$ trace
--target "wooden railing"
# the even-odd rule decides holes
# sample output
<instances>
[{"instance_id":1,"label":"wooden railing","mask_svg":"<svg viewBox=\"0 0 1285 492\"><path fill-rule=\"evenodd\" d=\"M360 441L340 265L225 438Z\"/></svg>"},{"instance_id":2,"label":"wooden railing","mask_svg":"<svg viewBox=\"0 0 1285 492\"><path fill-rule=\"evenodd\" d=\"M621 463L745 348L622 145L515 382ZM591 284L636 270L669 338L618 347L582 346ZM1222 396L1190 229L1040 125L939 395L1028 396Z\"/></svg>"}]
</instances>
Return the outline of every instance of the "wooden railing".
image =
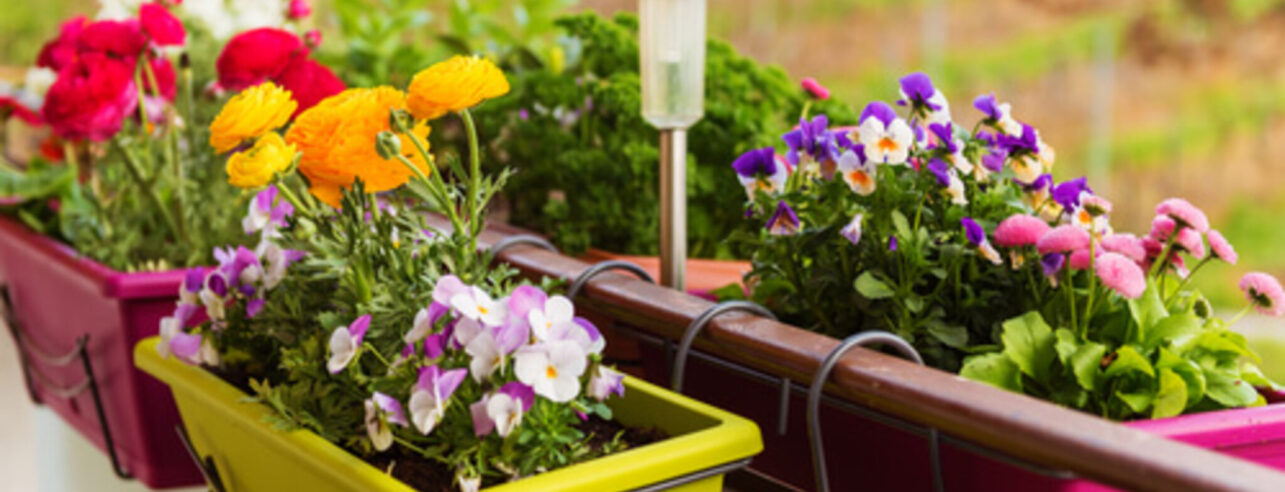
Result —
<instances>
[{"instance_id":1,"label":"wooden railing","mask_svg":"<svg viewBox=\"0 0 1285 492\"><path fill-rule=\"evenodd\" d=\"M843 357L832 373L825 393L892 416L934 428L941 432L1030 463L1066 471L1098 482L1134 490L1246 490L1285 491L1285 474L1260 465L1185 444L1019 394L1005 391L874 351L856 348ZM694 348L714 356L807 385L827 354L839 344L837 340L754 315L728 313L713 320L696 340ZM680 340L687 325L714 303L621 274L608 272L589 282L576 300L577 304L668 340ZM501 252L497 259L513 266L527 276L572 279L591 265L582 261L529 245L516 245ZM481 236L480 249L509 236L528 233L508 226L493 225ZM443 220L434 225L450 229Z\"/></svg>"}]
</instances>

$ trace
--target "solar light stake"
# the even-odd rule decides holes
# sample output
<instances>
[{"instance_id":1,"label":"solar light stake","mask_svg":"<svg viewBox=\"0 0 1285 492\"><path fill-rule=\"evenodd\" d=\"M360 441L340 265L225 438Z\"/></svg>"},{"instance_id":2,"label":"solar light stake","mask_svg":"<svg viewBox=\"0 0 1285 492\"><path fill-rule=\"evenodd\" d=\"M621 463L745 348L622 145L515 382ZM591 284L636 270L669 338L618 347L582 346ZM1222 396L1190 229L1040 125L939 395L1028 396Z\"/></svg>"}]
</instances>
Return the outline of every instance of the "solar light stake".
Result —
<instances>
[{"instance_id":1,"label":"solar light stake","mask_svg":"<svg viewBox=\"0 0 1285 492\"><path fill-rule=\"evenodd\" d=\"M705 50L705 0L640 0L640 69L642 84L642 111L644 119L660 131L660 242L661 284L685 291L686 239L686 129L700 119L703 112Z\"/></svg>"}]
</instances>

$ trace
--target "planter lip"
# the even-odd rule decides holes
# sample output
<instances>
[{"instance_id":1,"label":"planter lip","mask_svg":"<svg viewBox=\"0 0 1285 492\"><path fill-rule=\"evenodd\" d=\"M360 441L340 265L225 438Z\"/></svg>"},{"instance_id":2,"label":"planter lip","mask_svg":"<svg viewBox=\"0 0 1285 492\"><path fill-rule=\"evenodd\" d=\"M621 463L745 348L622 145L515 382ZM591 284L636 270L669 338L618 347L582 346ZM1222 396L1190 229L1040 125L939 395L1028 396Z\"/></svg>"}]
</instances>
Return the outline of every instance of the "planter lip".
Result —
<instances>
[{"instance_id":1,"label":"planter lip","mask_svg":"<svg viewBox=\"0 0 1285 492\"><path fill-rule=\"evenodd\" d=\"M38 233L27 226L6 216L0 216L0 231L7 233L19 241L49 257L61 265L79 272L101 286L101 292L108 297L120 299L144 299L174 297L178 287L184 281L186 270L180 269L153 272L120 272L82 255L70 246Z\"/></svg>"},{"instance_id":2,"label":"planter lip","mask_svg":"<svg viewBox=\"0 0 1285 492\"><path fill-rule=\"evenodd\" d=\"M594 484L608 483L622 489L632 489L697 472L716 466L748 459L763 450L763 446L757 425L752 421L706 404L668 391L630 376L624 376L629 391L659 394L667 403L709 418L713 423L708 427L585 462L486 489L495 492L509 492L538 489L592 489ZM322 464L344 484L357 489L412 490L409 486L387 475L359 458L307 430L279 431L263 420L273 411L260 403L247 401L248 395L209 372L173 358L161 358L155 347L160 338L153 336L139 342L134 349L135 365L173 388L175 393L194 396L207 406L220 407L228 422L260 434L273 433L277 438L261 439L262 445L270 445L285 453L311 455L312 461Z\"/></svg>"}]
</instances>

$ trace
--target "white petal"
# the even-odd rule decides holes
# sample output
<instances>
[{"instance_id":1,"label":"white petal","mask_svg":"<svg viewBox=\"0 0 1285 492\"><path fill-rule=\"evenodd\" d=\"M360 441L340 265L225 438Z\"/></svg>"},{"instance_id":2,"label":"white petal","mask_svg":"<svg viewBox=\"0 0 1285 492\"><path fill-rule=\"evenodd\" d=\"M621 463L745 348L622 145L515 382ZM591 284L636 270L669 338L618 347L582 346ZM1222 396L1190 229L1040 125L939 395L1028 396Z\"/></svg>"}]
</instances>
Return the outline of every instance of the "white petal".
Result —
<instances>
[{"instance_id":1,"label":"white petal","mask_svg":"<svg viewBox=\"0 0 1285 492\"><path fill-rule=\"evenodd\" d=\"M337 373L343 370L353 358L355 354L355 347L353 343L352 338L347 328L342 326L333 331L329 343L331 355L327 365L328 369L331 373Z\"/></svg>"},{"instance_id":2,"label":"white petal","mask_svg":"<svg viewBox=\"0 0 1285 492\"><path fill-rule=\"evenodd\" d=\"M413 321L412 329L404 335L404 342L409 344L417 342L428 336L431 330L432 326L427 308L422 308L417 313Z\"/></svg>"},{"instance_id":3,"label":"white petal","mask_svg":"<svg viewBox=\"0 0 1285 492\"><path fill-rule=\"evenodd\" d=\"M860 138L860 142L864 145L868 152L873 147L877 147L877 143L884 135L885 131L885 127L882 121L872 116L867 118L859 126L857 131Z\"/></svg>"},{"instance_id":4,"label":"white petal","mask_svg":"<svg viewBox=\"0 0 1285 492\"><path fill-rule=\"evenodd\" d=\"M530 347L519 350L515 355L514 370L516 376L522 383L533 386L542 380L546 379L545 374L548 363L548 356L542 348Z\"/></svg>"},{"instance_id":5,"label":"white petal","mask_svg":"<svg viewBox=\"0 0 1285 492\"><path fill-rule=\"evenodd\" d=\"M911 144L914 138L914 133L904 119L897 118L888 126L888 133L899 148L908 148Z\"/></svg>"},{"instance_id":6,"label":"white petal","mask_svg":"<svg viewBox=\"0 0 1285 492\"><path fill-rule=\"evenodd\" d=\"M846 150L841 155L837 163L837 169L841 172L848 172L859 169L860 164L860 160L852 150Z\"/></svg>"},{"instance_id":7,"label":"white petal","mask_svg":"<svg viewBox=\"0 0 1285 492\"><path fill-rule=\"evenodd\" d=\"M453 296L450 300L450 305L463 316L472 319L478 319L481 315L478 301L471 295L467 293L461 293Z\"/></svg>"},{"instance_id":8,"label":"white petal","mask_svg":"<svg viewBox=\"0 0 1285 492\"><path fill-rule=\"evenodd\" d=\"M548 396L549 399L560 403L569 401L573 399L578 395L580 388L580 383L578 377L564 377L559 373L559 377L553 381L553 385L552 396Z\"/></svg>"},{"instance_id":9,"label":"white petal","mask_svg":"<svg viewBox=\"0 0 1285 492\"><path fill-rule=\"evenodd\" d=\"M543 341L548 338L550 329L552 327L552 323L548 321L546 316L542 310L534 309L528 313L528 322L532 329L533 334L537 340Z\"/></svg>"},{"instance_id":10,"label":"white petal","mask_svg":"<svg viewBox=\"0 0 1285 492\"><path fill-rule=\"evenodd\" d=\"M577 378L582 375L587 365L586 354L582 347L578 344L573 342L555 342L549 346L549 364L557 368L558 378L568 377Z\"/></svg>"},{"instance_id":11,"label":"white petal","mask_svg":"<svg viewBox=\"0 0 1285 492\"><path fill-rule=\"evenodd\" d=\"M571 321L574 316L574 307L571 301L563 295L556 295L549 298L545 304L545 313L551 322Z\"/></svg>"},{"instance_id":12,"label":"white petal","mask_svg":"<svg viewBox=\"0 0 1285 492\"><path fill-rule=\"evenodd\" d=\"M496 368L500 354L492 336L485 332L475 337L466 348L466 352L473 357L470 363L470 371L474 379L479 383L490 377Z\"/></svg>"},{"instance_id":13,"label":"white petal","mask_svg":"<svg viewBox=\"0 0 1285 492\"><path fill-rule=\"evenodd\" d=\"M423 434L427 435L432 432L440 417L436 400L430 392L421 390L416 390L411 396L408 405L413 425Z\"/></svg>"}]
</instances>

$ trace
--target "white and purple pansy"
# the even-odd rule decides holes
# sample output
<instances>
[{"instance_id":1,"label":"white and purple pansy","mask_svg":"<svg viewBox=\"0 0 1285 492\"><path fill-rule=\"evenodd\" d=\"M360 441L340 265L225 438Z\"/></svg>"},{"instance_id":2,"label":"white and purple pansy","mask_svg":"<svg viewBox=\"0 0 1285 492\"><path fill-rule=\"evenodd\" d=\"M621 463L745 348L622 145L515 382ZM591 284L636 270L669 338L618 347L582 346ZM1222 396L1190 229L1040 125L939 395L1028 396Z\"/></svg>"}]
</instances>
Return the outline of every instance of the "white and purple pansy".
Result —
<instances>
[{"instance_id":1,"label":"white and purple pansy","mask_svg":"<svg viewBox=\"0 0 1285 492\"><path fill-rule=\"evenodd\" d=\"M852 149L845 150L838 160L838 171L844 181L853 192L863 196L867 196L874 192L877 186L876 171L875 163L865 159L863 146L859 145Z\"/></svg>"},{"instance_id":2,"label":"white and purple pansy","mask_svg":"<svg viewBox=\"0 0 1285 492\"><path fill-rule=\"evenodd\" d=\"M950 164L961 173L965 175L973 174L976 166L964 156L964 143L954 135L954 127L950 122L944 123L933 123L928 127L936 142L936 147Z\"/></svg>"},{"instance_id":3,"label":"white and purple pansy","mask_svg":"<svg viewBox=\"0 0 1285 492\"><path fill-rule=\"evenodd\" d=\"M765 226L769 233L773 235L792 235L797 233L801 229L801 224L797 215L791 207L783 201L779 201L777 206L772 216L770 217Z\"/></svg>"},{"instance_id":4,"label":"white and purple pansy","mask_svg":"<svg viewBox=\"0 0 1285 492\"><path fill-rule=\"evenodd\" d=\"M408 402L411 420L416 429L425 435L429 435L444 416L447 403L458 387L463 381L468 371L462 368L443 371L436 365L420 368L417 382Z\"/></svg>"},{"instance_id":5,"label":"white and purple pansy","mask_svg":"<svg viewBox=\"0 0 1285 492\"><path fill-rule=\"evenodd\" d=\"M885 103L876 101L869 104L862 112L856 138L864 148L867 161L886 164L902 164L906 162L915 137L913 131L905 121L897 117L892 108Z\"/></svg>"},{"instance_id":6,"label":"white and purple pansy","mask_svg":"<svg viewBox=\"0 0 1285 492\"><path fill-rule=\"evenodd\" d=\"M287 200L277 200L279 192L275 185L270 185L257 194L254 199L250 201L248 213L241 223L245 234L252 234L263 230L263 238L271 238L279 236L278 229L287 226L286 219L294 213L293 205Z\"/></svg>"},{"instance_id":7,"label":"white and purple pansy","mask_svg":"<svg viewBox=\"0 0 1285 492\"><path fill-rule=\"evenodd\" d=\"M593 399L600 401L604 401L612 395L620 396L624 396L623 374L608 367L598 365L586 389L586 394Z\"/></svg>"},{"instance_id":8,"label":"white and purple pansy","mask_svg":"<svg viewBox=\"0 0 1285 492\"><path fill-rule=\"evenodd\" d=\"M986 116L984 122L993 126L997 129L1006 134L1013 135L1020 135L1022 131L1022 125L1011 117L1011 105L1008 103L999 103L993 94L979 95L973 102L973 106L980 111Z\"/></svg>"},{"instance_id":9,"label":"white and purple pansy","mask_svg":"<svg viewBox=\"0 0 1285 492\"><path fill-rule=\"evenodd\" d=\"M745 189L749 197L753 198L756 191L762 191L769 194L777 194L784 191L786 182L789 176L789 164L776 155L772 146L748 151L737 158L732 164L739 181Z\"/></svg>"},{"instance_id":10,"label":"white and purple pansy","mask_svg":"<svg viewBox=\"0 0 1285 492\"><path fill-rule=\"evenodd\" d=\"M810 178L831 178L834 172L839 152L834 135L828 128L828 118L824 115L817 115L810 122L800 117L799 127L781 136L789 148L786 154L786 160L797 170Z\"/></svg>"},{"instance_id":11,"label":"white and purple pansy","mask_svg":"<svg viewBox=\"0 0 1285 492\"><path fill-rule=\"evenodd\" d=\"M859 244L862 237L863 214L857 212L853 217L840 231L840 235L846 239L852 244L855 245Z\"/></svg>"},{"instance_id":12,"label":"white and purple pansy","mask_svg":"<svg viewBox=\"0 0 1285 492\"><path fill-rule=\"evenodd\" d=\"M522 347L515 354L514 372L519 381L533 388L535 393L555 402L564 403L573 399L580 392L580 378L587 366L586 353L580 345L572 341L554 341Z\"/></svg>"},{"instance_id":13,"label":"white and purple pansy","mask_svg":"<svg viewBox=\"0 0 1285 492\"><path fill-rule=\"evenodd\" d=\"M574 317L574 306L570 300L564 296L554 295L546 299L540 307L528 310L527 321L531 327L532 333L536 340L548 340L554 327L560 324L571 323Z\"/></svg>"},{"instance_id":14,"label":"white and purple pansy","mask_svg":"<svg viewBox=\"0 0 1285 492\"><path fill-rule=\"evenodd\" d=\"M530 329L525 321L513 320L498 326L489 328L485 328L472 338L465 347L465 351L471 356L470 371L476 381L480 382L491 377L492 373L498 369L503 370L506 357L525 343L530 339Z\"/></svg>"},{"instance_id":15,"label":"white and purple pansy","mask_svg":"<svg viewBox=\"0 0 1285 492\"><path fill-rule=\"evenodd\" d=\"M432 333L433 328L439 319L449 312L449 308L447 306L434 301L427 308L423 308L418 311L415 316L412 323L412 328L404 335L403 340L409 344L423 340Z\"/></svg>"},{"instance_id":16,"label":"white and purple pansy","mask_svg":"<svg viewBox=\"0 0 1285 492\"><path fill-rule=\"evenodd\" d=\"M978 248L979 254L992 263L998 265L1004 262L996 249L989 243L985 231L975 220L970 217L963 217L960 222L965 231L965 236L969 243Z\"/></svg>"},{"instance_id":17,"label":"white and purple pansy","mask_svg":"<svg viewBox=\"0 0 1285 492\"><path fill-rule=\"evenodd\" d=\"M307 254L303 251L282 248L271 242L264 242L262 259L266 266L262 267L262 285L264 289L270 290L276 287L285 277L286 271L292 263L299 261Z\"/></svg>"},{"instance_id":18,"label":"white and purple pansy","mask_svg":"<svg viewBox=\"0 0 1285 492\"><path fill-rule=\"evenodd\" d=\"M333 331L329 341L330 357L327 363L327 368L332 374L336 374L344 370L355 357L360 349L362 342L371 322L371 316L367 314L359 317L347 326L339 326Z\"/></svg>"},{"instance_id":19,"label":"white and purple pansy","mask_svg":"<svg viewBox=\"0 0 1285 492\"><path fill-rule=\"evenodd\" d=\"M408 425L401 403L394 398L376 390L370 398L364 401L365 417L365 424L368 435L374 448L379 451L387 450L392 445L393 437L389 424L396 424L404 427Z\"/></svg>"},{"instance_id":20,"label":"white and purple pansy","mask_svg":"<svg viewBox=\"0 0 1285 492\"><path fill-rule=\"evenodd\" d=\"M926 74L919 72L914 72L900 79L900 91L902 100L897 101L899 105L909 105L914 113L925 115L925 119L929 124L938 123L947 123L951 121L951 115L948 102L943 94L934 87L930 79Z\"/></svg>"},{"instance_id":21,"label":"white and purple pansy","mask_svg":"<svg viewBox=\"0 0 1285 492\"><path fill-rule=\"evenodd\" d=\"M460 315L467 319L475 320L487 326L498 326L504 322L508 315L507 303L493 299L483 289L474 286L463 292L456 294L450 298L450 306Z\"/></svg>"}]
</instances>

